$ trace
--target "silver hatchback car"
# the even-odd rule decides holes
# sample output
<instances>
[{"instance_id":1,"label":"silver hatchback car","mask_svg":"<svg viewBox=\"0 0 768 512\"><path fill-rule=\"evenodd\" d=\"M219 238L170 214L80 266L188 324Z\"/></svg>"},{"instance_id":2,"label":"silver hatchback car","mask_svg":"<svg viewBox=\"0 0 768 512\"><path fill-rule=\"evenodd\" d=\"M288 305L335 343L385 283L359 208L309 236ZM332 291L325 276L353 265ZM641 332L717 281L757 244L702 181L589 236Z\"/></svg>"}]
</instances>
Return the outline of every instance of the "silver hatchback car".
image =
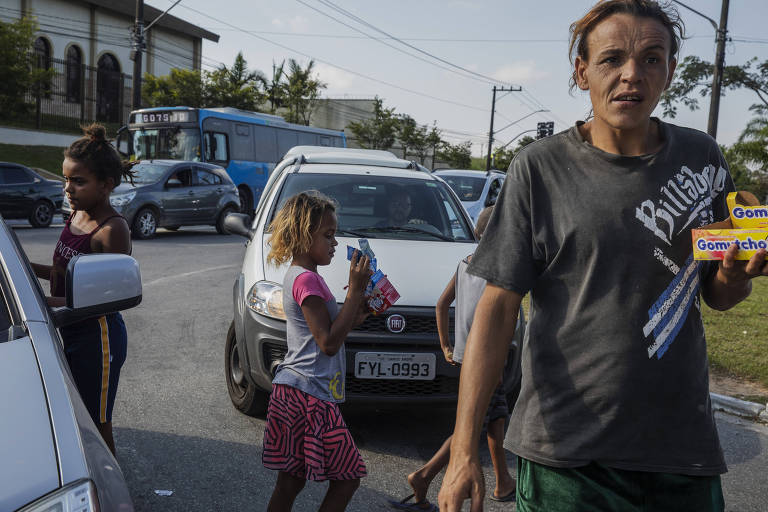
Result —
<instances>
[{"instance_id":1,"label":"silver hatchback car","mask_svg":"<svg viewBox=\"0 0 768 512\"><path fill-rule=\"evenodd\" d=\"M89 416L72 378L56 328L83 319L133 307L141 301L141 283L138 265L132 257L118 254L95 254L73 257L67 271L67 307L47 308L44 294L15 235L0 216L0 390L0 511L43 512L133 511L133 505L121 470Z\"/></svg>"}]
</instances>

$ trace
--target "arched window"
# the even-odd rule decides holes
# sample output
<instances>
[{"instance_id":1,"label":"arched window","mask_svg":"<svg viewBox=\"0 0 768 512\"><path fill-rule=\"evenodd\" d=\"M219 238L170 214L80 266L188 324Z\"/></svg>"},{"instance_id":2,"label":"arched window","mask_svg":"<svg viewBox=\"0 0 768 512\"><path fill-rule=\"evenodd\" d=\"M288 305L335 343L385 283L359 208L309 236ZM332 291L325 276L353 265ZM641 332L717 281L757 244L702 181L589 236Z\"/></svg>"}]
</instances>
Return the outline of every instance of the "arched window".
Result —
<instances>
[{"instance_id":1,"label":"arched window","mask_svg":"<svg viewBox=\"0 0 768 512\"><path fill-rule=\"evenodd\" d=\"M51 46L49 41L43 37L39 37L35 40L34 47L35 66L40 69L47 70L51 68ZM47 79L41 82L42 90L42 96L49 99L51 95L51 81Z\"/></svg>"},{"instance_id":2,"label":"arched window","mask_svg":"<svg viewBox=\"0 0 768 512\"><path fill-rule=\"evenodd\" d=\"M51 47L49 42L44 37L39 37L35 40L34 47L37 68L48 69L51 67Z\"/></svg>"},{"instance_id":3,"label":"arched window","mask_svg":"<svg viewBox=\"0 0 768 512\"><path fill-rule=\"evenodd\" d=\"M83 72L82 63L82 52L77 46L71 45L66 52L66 97L68 102L80 102L82 90L82 76Z\"/></svg>"},{"instance_id":4,"label":"arched window","mask_svg":"<svg viewBox=\"0 0 768 512\"><path fill-rule=\"evenodd\" d=\"M97 68L97 119L102 121L113 122L118 122L120 117L120 102L121 76L119 63L113 55L109 54L104 54L98 59Z\"/></svg>"}]
</instances>

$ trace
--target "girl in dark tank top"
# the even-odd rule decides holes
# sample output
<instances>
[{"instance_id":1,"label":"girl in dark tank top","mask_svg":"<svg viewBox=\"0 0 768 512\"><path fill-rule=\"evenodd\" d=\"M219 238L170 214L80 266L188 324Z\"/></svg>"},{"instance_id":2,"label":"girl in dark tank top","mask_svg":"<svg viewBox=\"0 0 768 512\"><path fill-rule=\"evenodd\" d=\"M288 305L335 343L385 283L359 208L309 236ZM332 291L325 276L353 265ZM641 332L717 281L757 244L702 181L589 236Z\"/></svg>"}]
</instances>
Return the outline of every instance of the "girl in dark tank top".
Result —
<instances>
[{"instance_id":1,"label":"girl in dark tank top","mask_svg":"<svg viewBox=\"0 0 768 512\"><path fill-rule=\"evenodd\" d=\"M106 129L98 124L93 124L84 129L84 137L77 140L65 151L62 172L66 183L64 189L73 212L67 220L53 252L52 265L32 263L35 274L40 278L49 280L51 284L51 296L47 298L48 306L66 306L65 278L68 262L77 255L96 253L131 253L130 231L126 220L115 211L109 200L111 192L124 178L132 180L132 163L125 163L106 138ZM125 359L127 338L125 327L119 312L65 326L60 329L66 356L76 384L85 405L108 446L115 453L111 424L111 416L121 367Z\"/></svg>"}]
</instances>

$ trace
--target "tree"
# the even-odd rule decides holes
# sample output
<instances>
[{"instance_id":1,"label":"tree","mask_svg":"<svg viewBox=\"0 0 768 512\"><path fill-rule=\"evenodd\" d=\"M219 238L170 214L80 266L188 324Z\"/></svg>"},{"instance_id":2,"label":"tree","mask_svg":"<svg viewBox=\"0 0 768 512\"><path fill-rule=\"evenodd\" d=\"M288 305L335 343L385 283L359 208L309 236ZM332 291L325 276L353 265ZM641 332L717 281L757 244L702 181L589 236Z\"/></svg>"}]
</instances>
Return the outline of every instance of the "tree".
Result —
<instances>
[{"instance_id":1,"label":"tree","mask_svg":"<svg viewBox=\"0 0 768 512\"><path fill-rule=\"evenodd\" d=\"M55 72L51 69L43 69L35 65L33 46L34 35L38 24L32 19L26 17L12 23L0 22L0 77L0 117L12 118L25 115L31 110L31 106L25 102L25 97L28 92L38 90L43 87L49 87Z\"/></svg>"},{"instance_id":2,"label":"tree","mask_svg":"<svg viewBox=\"0 0 768 512\"><path fill-rule=\"evenodd\" d=\"M512 161L522 148L536 140L532 137L527 135L517 142L517 146L512 149L498 148L494 151L493 156L494 167L497 169L507 170Z\"/></svg>"},{"instance_id":3,"label":"tree","mask_svg":"<svg viewBox=\"0 0 768 512\"><path fill-rule=\"evenodd\" d=\"M206 81L207 97L205 102L207 106L224 106L256 111L265 98L261 88L266 82L265 76L259 71L248 71L247 63L240 51L230 69L225 64L212 72L206 73Z\"/></svg>"},{"instance_id":4,"label":"tree","mask_svg":"<svg viewBox=\"0 0 768 512\"><path fill-rule=\"evenodd\" d=\"M762 116L755 118L749 122L736 143L729 147L720 147L728 164L737 190L747 190L753 192L762 202L768 193L768 117Z\"/></svg>"},{"instance_id":5,"label":"tree","mask_svg":"<svg viewBox=\"0 0 768 512\"><path fill-rule=\"evenodd\" d=\"M691 110L699 109L699 102L695 94L705 98L711 95L711 81L715 65L696 56L688 56L681 61L675 73L675 79L662 96L661 102L665 116L674 118L677 113L677 102L681 102ZM758 64L756 57L741 65L724 66L722 80L722 91L744 88L751 90L755 93L760 102L752 105L749 109L763 115L768 113L768 60Z\"/></svg>"},{"instance_id":6,"label":"tree","mask_svg":"<svg viewBox=\"0 0 768 512\"><path fill-rule=\"evenodd\" d=\"M433 125L426 137L425 140L427 147L432 148L432 164L431 166L434 170L438 148L443 142L441 131L436 127L436 122L433 122Z\"/></svg>"},{"instance_id":7,"label":"tree","mask_svg":"<svg viewBox=\"0 0 768 512\"><path fill-rule=\"evenodd\" d=\"M285 103L284 70L285 61L282 61L280 65L277 67L273 61L272 79L265 84L265 94L270 106L269 111L272 114L276 114L278 109Z\"/></svg>"},{"instance_id":8,"label":"tree","mask_svg":"<svg viewBox=\"0 0 768 512\"><path fill-rule=\"evenodd\" d=\"M388 150L393 146L396 136L398 121L394 108L387 108L383 107L383 101L377 96L374 100L374 107L373 118L351 123L348 126L357 142L362 148L369 149L381 149Z\"/></svg>"},{"instance_id":9,"label":"tree","mask_svg":"<svg viewBox=\"0 0 768 512\"><path fill-rule=\"evenodd\" d=\"M458 169L469 169L471 165L471 149L472 145L471 141L466 141L455 145L445 141L442 141L437 152L437 158L442 161L447 162L450 167Z\"/></svg>"},{"instance_id":10,"label":"tree","mask_svg":"<svg viewBox=\"0 0 768 512\"><path fill-rule=\"evenodd\" d=\"M167 106L186 106L199 108L206 106L207 93L203 75L198 71L173 68L167 76L155 76L151 74L144 74L142 89L142 103L148 107Z\"/></svg>"},{"instance_id":11,"label":"tree","mask_svg":"<svg viewBox=\"0 0 768 512\"><path fill-rule=\"evenodd\" d=\"M284 89L285 93L285 105L288 110L284 118L289 122L309 125L312 112L322 89L326 89L327 85L312 76L315 61L310 60L305 69L294 59L289 59L289 69L285 79Z\"/></svg>"},{"instance_id":12,"label":"tree","mask_svg":"<svg viewBox=\"0 0 768 512\"><path fill-rule=\"evenodd\" d=\"M418 127L416 121L409 114L404 114L397 116L397 128L396 126L397 138L402 146L403 154L403 158L407 160L408 149L413 147L417 142L416 140Z\"/></svg>"}]
</instances>

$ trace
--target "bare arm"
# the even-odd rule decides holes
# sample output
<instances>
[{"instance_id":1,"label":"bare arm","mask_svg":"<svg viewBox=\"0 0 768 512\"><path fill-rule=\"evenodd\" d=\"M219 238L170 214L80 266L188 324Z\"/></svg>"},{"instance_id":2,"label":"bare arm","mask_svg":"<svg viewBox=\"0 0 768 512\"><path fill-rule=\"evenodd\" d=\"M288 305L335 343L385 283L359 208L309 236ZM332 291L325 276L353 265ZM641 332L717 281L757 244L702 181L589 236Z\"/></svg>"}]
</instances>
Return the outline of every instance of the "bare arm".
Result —
<instances>
[{"instance_id":1,"label":"bare arm","mask_svg":"<svg viewBox=\"0 0 768 512\"><path fill-rule=\"evenodd\" d=\"M522 295L491 284L487 284L476 309L462 365L456 423L451 446L451 456L439 495L439 509L448 512L459 512L464 499L471 498L471 511L482 510L484 490L483 478L478 455L478 441L484 416L494 389L498 383L506 358L510 340L514 333Z\"/></svg>"},{"instance_id":2,"label":"bare arm","mask_svg":"<svg viewBox=\"0 0 768 512\"><path fill-rule=\"evenodd\" d=\"M91 248L93 252L106 253L131 254L131 240L130 231L126 221L122 218L117 217L110 220L95 234L91 241Z\"/></svg>"},{"instance_id":3,"label":"bare arm","mask_svg":"<svg viewBox=\"0 0 768 512\"><path fill-rule=\"evenodd\" d=\"M766 250L762 249L756 252L749 261L741 261L734 259L739 249L733 244L726 253L724 259L720 262L717 272L702 285L702 296L707 305L716 310L724 311L733 307L750 295L752 289L751 278L768 275L768 265L765 260L766 256Z\"/></svg>"},{"instance_id":4,"label":"bare arm","mask_svg":"<svg viewBox=\"0 0 768 512\"><path fill-rule=\"evenodd\" d=\"M324 353L330 356L334 355L339 351L351 329L361 321L361 305L364 300L363 294L371 272L369 268L370 260L365 256L357 258L361 254L357 251L350 265L350 278L348 292L344 303L336 319L332 322L325 304L321 297L312 295L306 298L300 305L308 326L317 344Z\"/></svg>"},{"instance_id":5,"label":"bare arm","mask_svg":"<svg viewBox=\"0 0 768 512\"><path fill-rule=\"evenodd\" d=\"M46 280L50 280L50 275L52 270L52 266L43 264L35 263L30 263L34 273L38 278Z\"/></svg>"},{"instance_id":6,"label":"bare arm","mask_svg":"<svg viewBox=\"0 0 768 512\"><path fill-rule=\"evenodd\" d=\"M450 281L436 303L436 320L440 344L446 359L450 364L456 365L452 358L452 353L453 349L450 341L449 324L449 312L450 304L454 302L455 298L455 293L456 275L455 272Z\"/></svg>"}]
</instances>

